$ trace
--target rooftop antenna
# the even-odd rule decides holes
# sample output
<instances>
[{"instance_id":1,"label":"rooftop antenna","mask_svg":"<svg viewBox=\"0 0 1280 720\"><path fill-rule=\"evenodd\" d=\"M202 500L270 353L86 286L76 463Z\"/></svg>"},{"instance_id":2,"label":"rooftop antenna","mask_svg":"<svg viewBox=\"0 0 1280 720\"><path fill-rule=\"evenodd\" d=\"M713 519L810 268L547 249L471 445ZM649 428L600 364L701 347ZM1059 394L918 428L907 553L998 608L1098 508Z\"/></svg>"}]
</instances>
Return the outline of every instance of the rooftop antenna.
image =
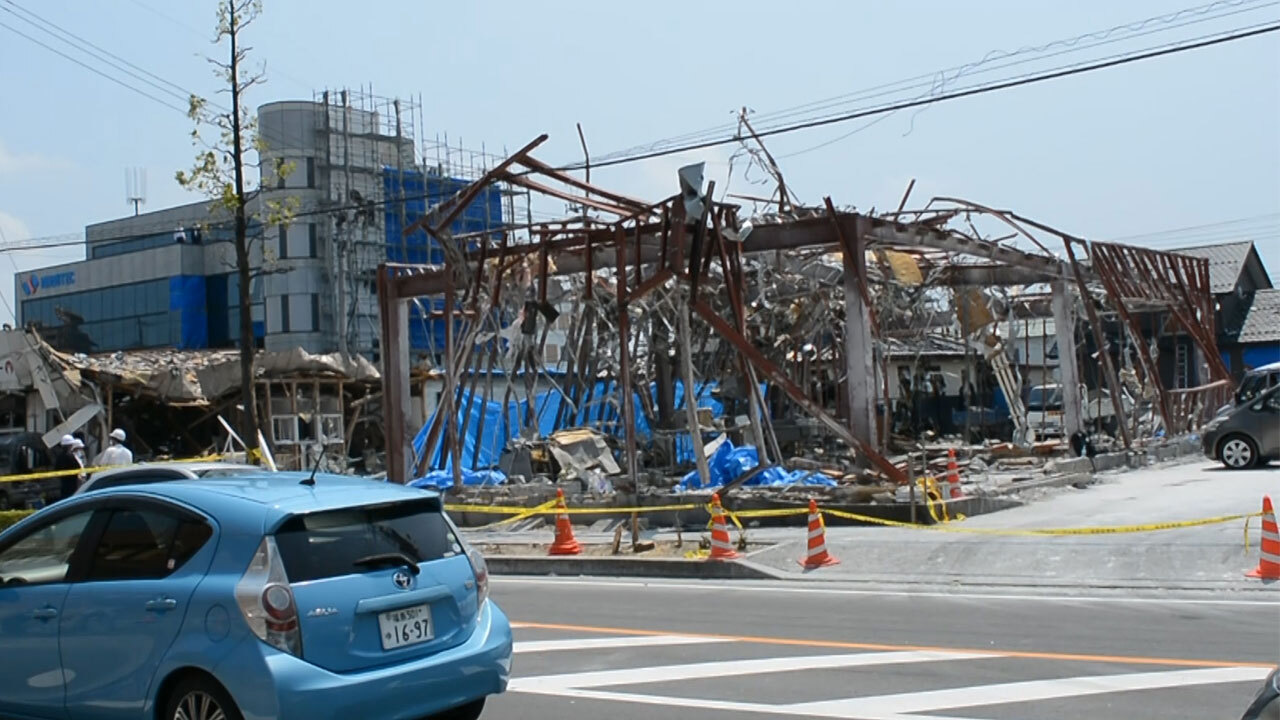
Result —
<instances>
[{"instance_id":1,"label":"rooftop antenna","mask_svg":"<svg viewBox=\"0 0 1280 720\"><path fill-rule=\"evenodd\" d=\"M320 464L325 455L325 439L322 434L318 439L319 441L317 445L319 449L315 462L313 464L310 474L306 479L302 480L299 484L309 486L315 486L315 478Z\"/></svg>"},{"instance_id":2,"label":"rooftop antenna","mask_svg":"<svg viewBox=\"0 0 1280 720\"><path fill-rule=\"evenodd\" d=\"M146 168L126 168L125 173L126 195L126 203L133 205L135 216L140 215L140 206L146 203Z\"/></svg>"}]
</instances>

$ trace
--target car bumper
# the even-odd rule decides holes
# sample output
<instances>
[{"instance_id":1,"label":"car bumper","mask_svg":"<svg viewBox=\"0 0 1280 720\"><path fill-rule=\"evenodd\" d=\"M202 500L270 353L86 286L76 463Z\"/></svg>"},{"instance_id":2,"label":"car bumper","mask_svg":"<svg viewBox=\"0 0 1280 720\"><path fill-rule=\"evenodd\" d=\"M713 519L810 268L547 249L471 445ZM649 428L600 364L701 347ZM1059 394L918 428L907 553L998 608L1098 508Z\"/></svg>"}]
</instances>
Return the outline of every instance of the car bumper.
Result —
<instances>
[{"instance_id":1,"label":"car bumper","mask_svg":"<svg viewBox=\"0 0 1280 720\"><path fill-rule=\"evenodd\" d=\"M1218 433L1210 431L1202 433L1202 451L1205 457L1211 460L1218 460L1217 447L1218 439Z\"/></svg>"},{"instance_id":2,"label":"car bumper","mask_svg":"<svg viewBox=\"0 0 1280 720\"><path fill-rule=\"evenodd\" d=\"M246 720L348 718L375 720L414 720L505 691L509 679L513 642L509 620L493 602L486 602L471 638L461 645L420 660L351 673L335 673L274 649L250 635L242 649L218 664L214 674L226 686Z\"/></svg>"}]
</instances>

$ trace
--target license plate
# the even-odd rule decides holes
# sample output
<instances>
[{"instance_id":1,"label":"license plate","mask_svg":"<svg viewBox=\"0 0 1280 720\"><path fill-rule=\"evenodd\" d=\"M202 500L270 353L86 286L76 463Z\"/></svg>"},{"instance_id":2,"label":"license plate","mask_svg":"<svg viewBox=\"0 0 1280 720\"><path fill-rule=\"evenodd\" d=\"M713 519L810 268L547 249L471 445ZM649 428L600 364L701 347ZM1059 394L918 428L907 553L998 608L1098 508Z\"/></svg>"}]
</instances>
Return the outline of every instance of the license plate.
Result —
<instances>
[{"instance_id":1,"label":"license plate","mask_svg":"<svg viewBox=\"0 0 1280 720\"><path fill-rule=\"evenodd\" d=\"M433 638L433 630L431 620L430 605L424 604L381 613L377 615L383 650L389 650L429 641Z\"/></svg>"}]
</instances>

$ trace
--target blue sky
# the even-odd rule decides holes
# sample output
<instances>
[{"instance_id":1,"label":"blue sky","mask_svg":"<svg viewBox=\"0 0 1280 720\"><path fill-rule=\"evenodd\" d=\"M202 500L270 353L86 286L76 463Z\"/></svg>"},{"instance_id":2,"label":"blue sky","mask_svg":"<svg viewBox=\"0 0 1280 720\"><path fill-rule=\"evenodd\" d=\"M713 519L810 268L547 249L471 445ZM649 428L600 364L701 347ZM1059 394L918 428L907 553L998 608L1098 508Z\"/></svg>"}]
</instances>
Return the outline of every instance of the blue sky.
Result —
<instances>
[{"instance_id":1,"label":"blue sky","mask_svg":"<svg viewBox=\"0 0 1280 720\"><path fill-rule=\"evenodd\" d=\"M422 95L426 135L444 134L469 146L514 149L543 131L552 136L537 155L558 165L582 158L574 125L581 122L594 155L727 123L741 105L765 113L974 62L994 51L1013 51L1189 8L1198 0L1060 3L1013 1L794 2L519 2L515 0L439 3L400 0L265 0L265 14L247 35L256 59L266 61L269 84L254 90L253 103L311 97L316 89L368 86L382 96ZM828 193L840 204L882 208L896 205L909 179L917 178L913 199L949 194L1008 209L1090 239L1123 238L1154 246L1254 238L1271 270L1280 269L1280 33L904 113L817 150L781 159L784 172L801 201L817 203ZM124 169L141 166L148 172L148 210L193 200L171 178L190 161L189 122L180 112L148 100L0 27L0 230L8 241L81 233L85 224L126 215ZM222 51L209 44L215 8L213 0L0 0L0 22L73 52L16 17L14 3L179 86L211 96L218 88L202 55ZM708 176L725 187L731 146L597 171L593 182L654 199L676 191L675 168L695 158L709 161ZM1215 9L1236 14L1027 66L954 81L961 84L1280 18L1280 2L1253 0ZM0 262L0 293L11 303L12 270L80 258L84 251L66 247L13 254ZM854 123L773 138L768 145L780 158L835 139L858 127ZM740 174L730 182L731 192L761 193Z\"/></svg>"}]
</instances>

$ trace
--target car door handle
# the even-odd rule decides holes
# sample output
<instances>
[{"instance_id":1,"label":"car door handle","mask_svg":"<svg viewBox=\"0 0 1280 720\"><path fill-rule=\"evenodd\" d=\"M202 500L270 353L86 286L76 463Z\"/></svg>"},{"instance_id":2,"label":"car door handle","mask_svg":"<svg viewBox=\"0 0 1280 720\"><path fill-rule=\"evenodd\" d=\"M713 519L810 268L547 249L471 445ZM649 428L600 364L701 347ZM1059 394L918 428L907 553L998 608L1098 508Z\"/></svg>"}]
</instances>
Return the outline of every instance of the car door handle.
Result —
<instances>
[{"instance_id":1,"label":"car door handle","mask_svg":"<svg viewBox=\"0 0 1280 720\"><path fill-rule=\"evenodd\" d=\"M58 609L51 607L44 607L32 611L31 616L33 619L46 620L54 619L58 617Z\"/></svg>"},{"instance_id":2,"label":"car door handle","mask_svg":"<svg viewBox=\"0 0 1280 720\"><path fill-rule=\"evenodd\" d=\"M177 605L177 601L171 598L159 598L148 601L144 606L147 611L167 611L176 609Z\"/></svg>"}]
</instances>

